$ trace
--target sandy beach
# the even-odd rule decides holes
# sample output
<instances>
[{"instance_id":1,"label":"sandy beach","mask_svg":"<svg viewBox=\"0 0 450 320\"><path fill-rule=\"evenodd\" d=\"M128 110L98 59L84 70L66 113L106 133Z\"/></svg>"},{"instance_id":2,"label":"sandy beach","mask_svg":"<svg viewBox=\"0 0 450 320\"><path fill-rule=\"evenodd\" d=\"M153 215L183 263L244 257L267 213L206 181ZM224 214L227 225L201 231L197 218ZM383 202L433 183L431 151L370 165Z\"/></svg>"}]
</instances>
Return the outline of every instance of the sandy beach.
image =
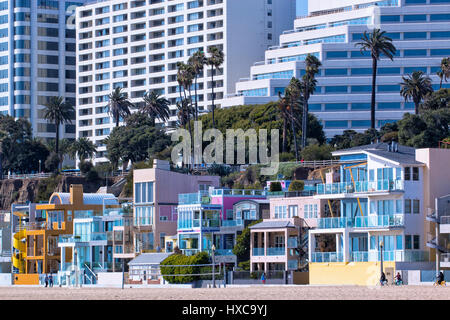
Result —
<instances>
[{"instance_id":1,"label":"sandy beach","mask_svg":"<svg viewBox=\"0 0 450 320\"><path fill-rule=\"evenodd\" d=\"M232 287L211 289L169 288L127 288L123 289L117 288L63 288L55 287L51 288L37 287L0 287L0 300L22 300L26 299L49 300L351 300L355 299L374 300L403 300L414 299L425 300L450 299L450 287L414 286L364 287L356 286L268 286Z\"/></svg>"}]
</instances>

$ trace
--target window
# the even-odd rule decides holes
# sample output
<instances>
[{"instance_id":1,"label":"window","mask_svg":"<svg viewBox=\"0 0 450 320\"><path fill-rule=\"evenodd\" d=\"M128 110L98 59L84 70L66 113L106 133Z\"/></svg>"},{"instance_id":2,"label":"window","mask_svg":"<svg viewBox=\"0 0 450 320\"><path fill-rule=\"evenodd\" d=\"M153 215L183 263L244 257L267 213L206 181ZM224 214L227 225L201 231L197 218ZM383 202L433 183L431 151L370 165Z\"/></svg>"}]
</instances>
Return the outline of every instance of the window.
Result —
<instances>
[{"instance_id":1,"label":"window","mask_svg":"<svg viewBox=\"0 0 450 320\"><path fill-rule=\"evenodd\" d=\"M413 213L415 214L419 214L420 212L420 200L413 200Z\"/></svg>"},{"instance_id":2,"label":"window","mask_svg":"<svg viewBox=\"0 0 450 320\"><path fill-rule=\"evenodd\" d=\"M289 218L291 218L297 216L298 216L298 206L296 205L290 205L289 207L288 205L289 214Z\"/></svg>"},{"instance_id":3,"label":"window","mask_svg":"<svg viewBox=\"0 0 450 320\"><path fill-rule=\"evenodd\" d=\"M402 235L397 235L396 238L396 250L403 250L403 239Z\"/></svg>"},{"instance_id":4,"label":"window","mask_svg":"<svg viewBox=\"0 0 450 320\"><path fill-rule=\"evenodd\" d=\"M415 235L413 236L414 242L413 240L414 248L415 249L420 249L420 237L419 235Z\"/></svg>"},{"instance_id":5,"label":"window","mask_svg":"<svg viewBox=\"0 0 450 320\"><path fill-rule=\"evenodd\" d=\"M404 180L411 180L411 167L405 167Z\"/></svg>"},{"instance_id":6,"label":"window","mask_svg":"<svg viewBox=\"0 0 450 320\"><path fill-rule=\"evenodd\" d=\"M412 249L412 238L411 240L412 236L410 235L405 235L405 249L408 250Z\"/></svg>"},{"instance_id":7,"label":"window","mask_svg":"<svg viewBox=\"0 0 450 320\"><path fill-rule=\"evenodd\" d=\"M404 213L406 214L410 214L411 212L411 199L405 199L404 202Z\"/></svg>"},{"instance_id":8,"label":"window","mask_svg":"<svg viewBox=\"0 0 450 320\"><path fill-rule=\"evenodd\" d=\"M413 167L412 170L412 175L413 181L419 181L419 168L417 167Z\"/></svg>"}]
</instances>

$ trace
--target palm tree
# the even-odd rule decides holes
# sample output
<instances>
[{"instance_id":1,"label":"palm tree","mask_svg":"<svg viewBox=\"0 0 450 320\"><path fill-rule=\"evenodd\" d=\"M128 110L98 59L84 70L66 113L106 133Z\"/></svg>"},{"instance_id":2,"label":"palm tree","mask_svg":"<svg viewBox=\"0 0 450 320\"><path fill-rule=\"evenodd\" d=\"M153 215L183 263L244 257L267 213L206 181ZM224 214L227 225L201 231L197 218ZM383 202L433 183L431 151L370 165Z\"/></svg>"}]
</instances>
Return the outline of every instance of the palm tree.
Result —
<instances>
[{"instance_id":1,"label":"palm tree","mask_svg":"<svg viewBox=\"0 0 450 320\"><path fill-rule=\"evenodd\" d=\"M283 142L282 145L282 153L286 152L287 138L287 122L289 118L289 102L287 97L282 97L280 92L279 95L279 100L276 105L278 108L279 114L282 120L283 120L282 137Z\"/></svg>"},{"instance_id":2,"label":"palm tree","mask_svg":"<svg viewBox=\"0 0 450 320\"><path fill-rule=\"evenodd\" d=\"M302 129L302 148L306 148L307 134L308 117L309 109L309 105L308 103L311 95L315 92L317 84L317 80L314 78L319 71L319 67L321 66L321 63L317 57L309 53L305 59L305 66L306 72L303 77L302 87L301 85L303 96L303 106Z\"/></svg>"},{"instance_id":3,"label":"palm tree","mask_svg":"<svg viewBox=\"0 0 450 320\"><path fill-rule=\"evenodd\" d=\"M447 79L450 78L450 59L448 56L447 58L443 58L441 61L441 66L440 64L441 69L437 73L440 79L440 89L442 88L442 84L444 79L446 83L447 81Z\"/></svg>"},{"instance_id":4,"label":"palm tree","mask_svg":"<svg viewBox=\"0 0 450 320\"><path fill-rule=\"evenodd\" d=\"M108 105L109 113L113 118L116 124L116 127L118 127L120 122L120 118L124 118L131 114L130 108L134 107L134 104L129 101L127 93L123 92L121 87L118 87L108 96L109 100Z\"/></svg>"},{"instance_id":5,"label":"palm tree","mask_svg":"<svg viewBox=\"0 0 450 320\"><path fill-rule=\"evenodd\" d=\"M403 81L401 84L402 87L400 93L405 99L406 102L409 98L414 102L415 106L415 114L419 114L419 105L423 98L428 94L433 93L432 83L431 79L427 76L421 71L413 71L412 75L404 76L402 77Z\"/></svg>"},{"instance_id":6,"label":"palm tree","mask_svg":"<svg viewBox=\"0 0 450 320\"><path fill-rule=\"evenodd\" d=\"M144 104L141 111L149 116L155 126L155 120L158 119L164 122L170 119L170 115L169 108L170 102L166 99L162 97L154 91L149 91L144 95L143 100Z\"/></svg>"},{"instance_id":7,"label":"palm tree","mask_svg":"<svg viewBox=\"0 0 450 320\"><path fill-rule=\"evenodd\" d=\"M214 89L215 87L214 76L214 72L215 68L216 70L223 64L224 60L224 55L223 51L218 48L213 46L208 49L210 56L207 60L206 64L210 66L211 66L211 74L212 102L212 120L213 128L215 128L215 119L214 115L215 107L215 102L214 104L215 97Z\"/></svg>"},{"instance_id":8,"label":"palm tree","mask_svg":"<svg viewBox=\"0 0 450 320\"><path fill-rule=\"evenodd\" d=\"M371 108L371 128L375 129L375 107L376 99L375 95L376 87L377 65L380 58L381 54L383 54L387 57L393 61L393 57L396 53L396 49L392 42L392 39L384 35L386 32L379 29L375 29L369 34L365 31L361 40L363 40L355 44L355 46L359 46L361 53L364 51L369 51L371 55L372 59L372 85Z\"/></svg>"},{"instance_id":9,"label":"palm tree","mask_svg":"<svg viewBox=\"0 0 450 320\"><path fill-rule=\"evenodd\" d=\"M295 126L294 122L298 119L294 116L297 112L294 113L294 109L298 109L302 95L302 89L303 85L301 81L294 77L293 77L290 82L288 86L285 90L285 97L288 103L288 109L291 126L294 142L296 159L298 162L298 150ZM304 109L305 111L305 106Z\"/></svg>"},{"instance_id":10,"label":"palm tree","mask_svg":"<svg viewBox=\"0 0 450 320\"><path fill-rule=\"evenodd\" d=\"M44 118L51 122L55 124L56 129L55 144L55 152L59 157L59 129L60 125L68 123L72 123L72 119L74 118L75 109L70 103L66 102L63 97L51 97L45 105L44 114Z\"/></svg>"},{"instance_id":11,"label":"palm tree","mask_svg":"<svg viewBox=\"0 0 450 320\"><path fill-rule=\"evenodd\" d=\"M203 51L196 51L188 60L188 64L192 66L193 72L195 77L194 78L195 101L195 120L198 120L198 110L197 83L198 77L202 72L207 61L207 60Z\"/></svg>"},{"instance_id":12,"label":"palm tree","mask_svg":"<svg viewBox=\"0 0 450 320\"><path fill-rule=\"evenodd\" d=\"M70 150L70 155L74 158L75 158L77 154L81 162L82 162L89 158L93 158L96 151L96 147L92 141L86 138L82 137L72 143Z\"/></svg>"}]
</instances>

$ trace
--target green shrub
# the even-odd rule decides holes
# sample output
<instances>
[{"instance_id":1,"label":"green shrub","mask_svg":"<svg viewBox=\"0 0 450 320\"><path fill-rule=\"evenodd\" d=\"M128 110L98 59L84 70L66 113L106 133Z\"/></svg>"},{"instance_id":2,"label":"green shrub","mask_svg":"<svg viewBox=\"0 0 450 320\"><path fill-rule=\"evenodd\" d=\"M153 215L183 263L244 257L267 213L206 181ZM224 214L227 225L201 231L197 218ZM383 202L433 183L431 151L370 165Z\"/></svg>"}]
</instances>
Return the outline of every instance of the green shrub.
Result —
<instances>
[{"instance_id":1,"label":"green shrub","mask_svg":"<svg viewBox=\"0 0 450 320\"><path fill-rule=\"evenodd\" d=\"M277 192L282 191L281 183L279 182L271 182L270 185L270 192Z\"/></svg>"},{"instance_id":2,"label":"green shrub","mask_svg":"<svg viewBox=\"0 0 450 320\"><path fill-rule=\"evenodd\" d=\"M243 261L239 263L238 262L238 267L245 271L249 271L250 269L250 260L246 260L248 261Z\"/></svg>"},{"instance_id":3,"label":"green shrub","mask_svg":"<svg viewBox=\"0 0 450 320\"><path fill-rule=\"evenodd\" d=\"M295 180L291 182L288 189L289 191L293 191L299 192L304 190L305 182L301 180Z\"/></svg>"},{"instance_id":4,"label":"green shrub","mask_svg":"<svg viewBox=\"0 0 450 320\"><path fill-rule=\"evenodd\" d=\"M190 283L196 280L205 279L211 279L211 275L203 276L195 276L192 274L211 273L211 266L198 267L200 266L190 266L188 265L210 264L210 258L207 252L201 252L191 256L187 256L180 254L173 254L168 257L163 261L161 263L161 273L166 281L172 284L181 284ZM186 265L182 267L175 267L178 265ZM181 275L179 276L170 276L172 275ZM172 267L165 267L165 265L170 266Z\"/></svg>"},{"instance_id":5,"label":"green shrub","mask_svg":"<svg viewBox=\"0 0 450 320\"><path fill-rule=\"evenodd\" d=\"M88 161L81 161L79 164L79 166L81 173L86 174L93 169L94 166L93 166L92 162Z\"/></svg>"}]
</instances>

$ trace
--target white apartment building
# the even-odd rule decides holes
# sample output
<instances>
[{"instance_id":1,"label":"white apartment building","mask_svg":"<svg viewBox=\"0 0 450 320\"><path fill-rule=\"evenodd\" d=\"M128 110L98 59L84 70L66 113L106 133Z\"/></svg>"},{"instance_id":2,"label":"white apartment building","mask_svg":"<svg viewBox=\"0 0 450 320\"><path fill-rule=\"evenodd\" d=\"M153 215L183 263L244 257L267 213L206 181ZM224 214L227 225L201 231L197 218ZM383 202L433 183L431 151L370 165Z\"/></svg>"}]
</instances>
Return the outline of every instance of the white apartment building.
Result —
<instances>
[{"instance_id":1,"label":"white apartment building","mask_svg":"<svg viewBox=\"0 0 450 320\"><path fill-rule=\"evenodd\" d=\"M177 112L176 103L179 98L179 89L176 77L177 71L177 62L186 62L191 55L201 49L207 54L209 47L216 46L224 51L225 61L215 76L215 106L221 108L223 98L228 94L234 92L235 84L247 71L254 61L263 59L265 49L276 44L278 36L285 30L293 27L296 5L294 0L146 0L125 1L121 0L111 0L92 3L77 9L77 137L89 137L98 147L95 162L105 162L106 150L103 141L113 129L114 124L107 108L108 96L116 87L123 87L133 103L139 103L146 91L153 90L167 98L171 104L171 117L166 126L173 127L177 121ZM198 81L198 93L199 109L205 112L211 109L212 103L210 67L206 67Z\"/></svg>"},{"instance_id":2,"label":"white apartment building","mask_svg":"<svg viewBox=\"0 0 450 320\"><path fill-rule=\"evenodd\" d=\"M294 29L286 31L280 36L279 45L270 48L266 51L264 61L254 63L250 70L250 78L243 79L237 84L235 93L223 101L222 107L239 105L260 104L278 100L278 92L283 92L292 77L300 78L304 73L304 60L307 54L314 54L322 61L322 67L317 77L318 83L316 91L309 101L309 108L321 121L328 139L349 128L360 132L370 127L370 114L372 63L370 53L362 54L355 43L361 40L362 33L377 28L387 32L397 49L394 61L382 56L378 66L377 89L376 123L378 128L386 123L400 120L405 112L414 112L413 102L405 102L399 93L402 76L416 71L422 71L432 78L434 90L439 89L439 79L437 75L442 58L450 56L450 0L309 0L308 6L309 16L297 18L294 23ZM444 82L443 87L449 88L449 84Z\"/></svg>"},{"instance_id":3,"label":"white apartment building","mask_svg":"<svg viewBox=\"0 0 450 320\"><path fill-rule=\"evenodd\" d=\"M36 0L9 0L0 2L0 114L12 116L16 118L23 118L31 122L34 137L44 138L55 138L56 126L44 119L43 107L51 96L63 96L75 106L76 77L75 68L75 26L74 21L75 7L85 4L85 0L64 1ZM60 125L60 138L75 138L76 129L74 116L72 124Z\"/></svg>"}]
</instances>

